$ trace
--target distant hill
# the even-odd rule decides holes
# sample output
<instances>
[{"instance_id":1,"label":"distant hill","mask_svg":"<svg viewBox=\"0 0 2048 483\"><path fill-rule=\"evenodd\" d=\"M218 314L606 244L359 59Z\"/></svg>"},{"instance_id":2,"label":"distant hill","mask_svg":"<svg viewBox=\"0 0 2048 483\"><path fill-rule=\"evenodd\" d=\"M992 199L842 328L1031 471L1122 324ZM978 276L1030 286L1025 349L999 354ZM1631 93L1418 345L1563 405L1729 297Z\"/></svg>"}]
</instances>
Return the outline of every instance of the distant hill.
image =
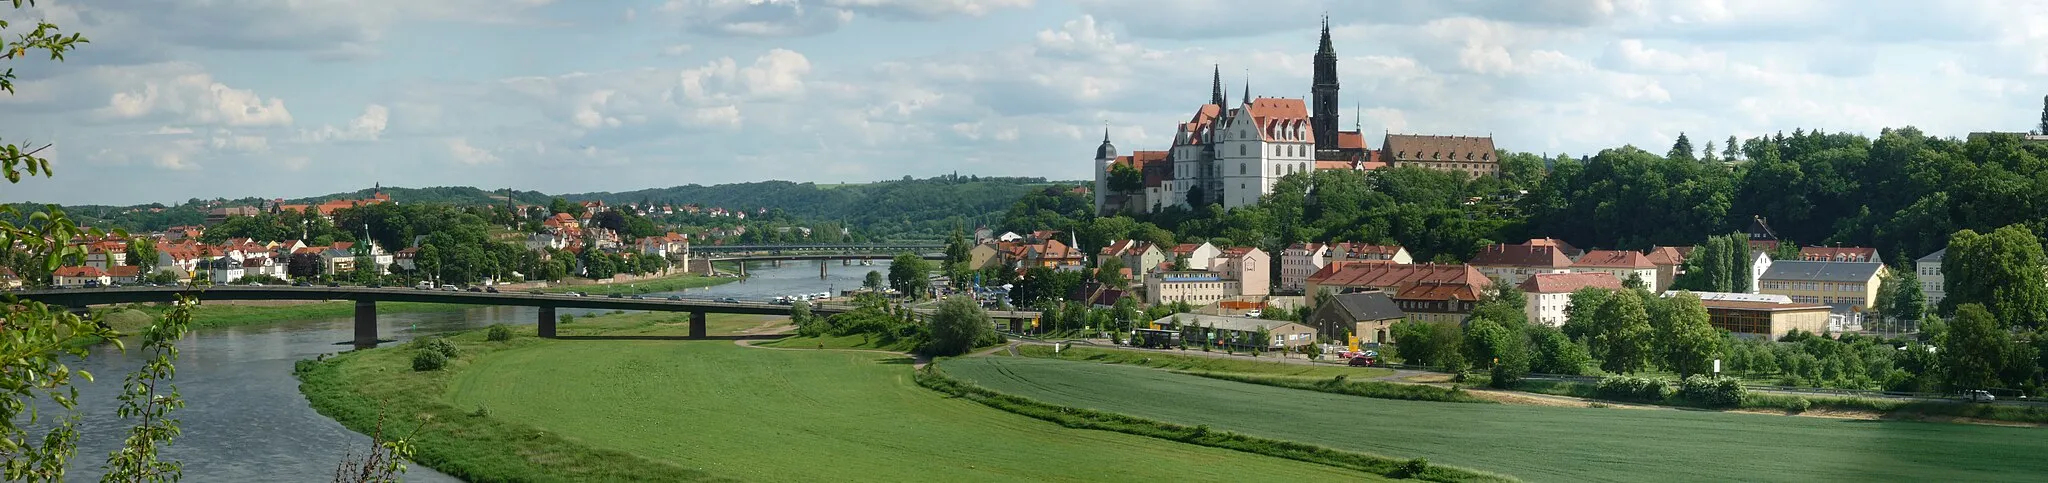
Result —
<instances>
[{"instance_id":1,"label":"distant hill","mask_svg":"<svg viewBox=\"0 0 2048 483\"><path fill-rule=\"evenodd\" d=\"M544 205L551 199L550 195L535 191L499 190L488 191L474 187L453 186L445 187L410 188L398 187L382 187L381 191L388 195L397 203L437 203L463 205L492 204L502 204L509 195L517 204ZM353 192L337 193L313 197L285 200L291 204L306 204L339 199L358 199L370 197L377 189L364 189Z\"/></svg>"},{"instance_id":2,"label":"distant hill","mask_svg":"<svg viewBox=\"0 0 2048 483\"><path fill-rule=\"evenodd\" d=\"M691 185L614 193L605 192L562 195L569 200L599 200L611 204L636 203L685 204L750 210L766 208L804 219L841 222L870 232L906 235L944 235L957 226L971 232L977 225L993 223L1009 206L1028 191L1051 184L1043 178L948 176L925 179L909 179L860 184L819 184L772 181L715 185L711 186Z\"/></svg>"}]
</instances>

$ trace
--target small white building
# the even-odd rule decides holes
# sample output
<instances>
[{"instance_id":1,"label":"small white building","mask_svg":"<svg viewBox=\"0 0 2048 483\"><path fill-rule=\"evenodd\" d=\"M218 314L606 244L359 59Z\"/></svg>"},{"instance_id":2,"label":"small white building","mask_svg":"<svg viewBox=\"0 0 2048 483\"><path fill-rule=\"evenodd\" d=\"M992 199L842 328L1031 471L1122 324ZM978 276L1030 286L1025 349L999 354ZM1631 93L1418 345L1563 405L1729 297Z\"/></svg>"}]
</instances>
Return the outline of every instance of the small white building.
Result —
<instances>
[{"instance_id":1,"label":"small white building","mask_svg":"<svg viewBox=\"0 0 2048 483\"><path fill-rule=\"evenodd\" d=\"M1938 306L1945 297L1944 283L1945 279L1940 269L1947 249L1943 248L1916 260L1915 265L1920 286L1929 307Z\"/></svg>"},{"instance_id":2,"label":"small white building","mask_svg":"<svg viewBox=\"0 0 2048 483\"><path fill-rule=\"evenodd\" d=\"M1772 259L1766 251L1758 250L1753 253L1754 259L1751 264L1751 278L1750 293L1761 293L1761 281L1764 274L1769 270L1773 263Z\"/></svg>"},{"instance_id":3,"label":"small white building","mask_svg":"<svg viewBox=\"0 0 2048 483\"><path fill-rule=\"evenodd\" d=\"M1565 323L1570 294L1583 288L1598 288L1616 290L1623 288L1621 281L1608 272L1597 272L1532 274L1518 286L1525 296L1525 312L1529 322L1559 328Z\"/></svg>"}]
</instances>

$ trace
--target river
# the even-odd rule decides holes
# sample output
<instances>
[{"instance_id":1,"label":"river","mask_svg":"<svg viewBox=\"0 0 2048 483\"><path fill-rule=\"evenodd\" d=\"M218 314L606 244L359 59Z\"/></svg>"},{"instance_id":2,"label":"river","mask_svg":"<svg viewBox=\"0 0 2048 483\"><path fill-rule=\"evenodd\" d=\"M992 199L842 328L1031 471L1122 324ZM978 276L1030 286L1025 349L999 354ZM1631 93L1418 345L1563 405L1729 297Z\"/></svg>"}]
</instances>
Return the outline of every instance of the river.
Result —
<instances>
[{"instance_id":1,"label":"river","mask_svg":"<svg viewBox=\"0 0 2048 483\"><path fill-rule=\"evenodd\" d=\"M175 384L188 405L172 415L182 421L183 434L159 455L183 463L186 481L328 481L345 454L367 450L370 440L315 412L298 390L292 370L294 361L347 350L353 327L352 318L334 318L201 330L188 335L179 345L181 352ZM86 361L73 363L74 368L91 371L98 381L78 384L81 395L80 447L67 480L96 481L107 453L118 446L130 425L116 416L117 399L124 375L140 365L143 358L101 346ZM817 262L784 262L780 268L767 263L750 264L744 281L685 291L684 296L762 300L787 295L859 288L868 270L887 271L886 261L871 266L844 266L832 261L825 279L818 278ZM398 341L501 323L531 326L537 318L536 309L525 307L479 307L457 312L393 314L380 316L380 336ZM460 480L415 464L404 476L408 482L443 482ZM561 309L559 313L583 315L597 311Z\"/></svg>"}]
</instances>

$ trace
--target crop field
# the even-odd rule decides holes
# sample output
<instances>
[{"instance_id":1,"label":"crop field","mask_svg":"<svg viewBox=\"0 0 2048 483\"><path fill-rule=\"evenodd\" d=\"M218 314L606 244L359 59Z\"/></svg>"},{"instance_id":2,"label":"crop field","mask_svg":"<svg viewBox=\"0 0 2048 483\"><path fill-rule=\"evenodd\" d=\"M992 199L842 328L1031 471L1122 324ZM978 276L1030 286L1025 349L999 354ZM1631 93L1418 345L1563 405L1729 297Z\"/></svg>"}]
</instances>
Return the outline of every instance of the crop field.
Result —
<instances>
[{"instance_id":1,"label":"crop field","mask_svg":"<svg viewBox=\"0 0 2048 483\"><path fill-rule=\"evenodd\" d=\"M1938 423L1877 421L1697 411L1551 407L1423 402L1365 398L1231 382L1132 366L1011 357L981 357L947 360L940 365L948 374L993 390L1049 402L1189 425L1205 424L1217 429L1401 458L1426 457L1431 461L1509 475L1529 481L2026 481L2048 476L2048 434L2041 429Z\"/></svg>"},{"instance_id":2,"label":"crop field","mask_svg":"<svg viewBox=\"0 0 2048 483\"><path fill-rule=\"evenodd\" d=\"M489 408L489 420L530 427L580 444L686 468L714 478L761 481L1359 481L1377 477L1319 465L1103 431L1076 430L937 394L913 383L908 358L877 353L746 348L727 341L558 340L525 342L518 347L480 353L449 377L441 399L454 408ZM601 319L565 326L594 331L606 323ZM630 333L653 333L663 326L642 324Z\"/></svg>"}]
</instances>

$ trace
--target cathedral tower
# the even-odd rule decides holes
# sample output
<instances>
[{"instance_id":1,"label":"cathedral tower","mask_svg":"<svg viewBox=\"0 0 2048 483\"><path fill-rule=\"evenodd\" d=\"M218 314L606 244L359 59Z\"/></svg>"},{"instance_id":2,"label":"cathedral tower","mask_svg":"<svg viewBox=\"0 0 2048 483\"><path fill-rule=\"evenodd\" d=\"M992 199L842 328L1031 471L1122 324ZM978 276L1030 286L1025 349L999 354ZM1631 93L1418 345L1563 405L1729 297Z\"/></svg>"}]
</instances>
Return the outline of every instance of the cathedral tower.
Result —
<instances>
[{"instance_id":1,"label":"cathedral tower","mask_svg":"<svg viewBox=\"0 0 2048 483\"><path fill-rule=\"evenodd\" d=\"M1318 151L1338 149L1339 110L1339 85L1336 66L1337 58L1332 45L1328 20L1326 16L1323 20L1319 49L1314 58L1314 78L1312 88L1312 118L1311 125L1314 137L1315 147Z\"/></svg>"}]
</instances>

